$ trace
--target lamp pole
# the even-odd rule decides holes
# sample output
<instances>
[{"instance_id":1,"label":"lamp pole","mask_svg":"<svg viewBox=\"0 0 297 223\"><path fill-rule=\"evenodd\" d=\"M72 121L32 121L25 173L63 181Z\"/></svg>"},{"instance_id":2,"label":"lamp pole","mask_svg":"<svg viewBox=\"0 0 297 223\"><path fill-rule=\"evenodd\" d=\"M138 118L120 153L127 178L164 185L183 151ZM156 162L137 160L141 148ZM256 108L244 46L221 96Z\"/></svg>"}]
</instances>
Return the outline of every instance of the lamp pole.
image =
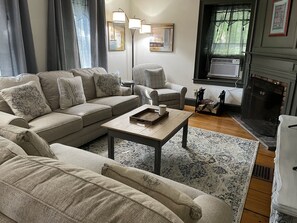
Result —
<instances>
[{"instance_id":1,"label":"lamp pole","mask_svg":"<svg viewBox=\"0 0 297 223\"><path fill-rule=\"evenodd\" d=\"M134 36L136 29L130 29L132 38L132 69L134 66Z\"/></svg>"}]
</instances>

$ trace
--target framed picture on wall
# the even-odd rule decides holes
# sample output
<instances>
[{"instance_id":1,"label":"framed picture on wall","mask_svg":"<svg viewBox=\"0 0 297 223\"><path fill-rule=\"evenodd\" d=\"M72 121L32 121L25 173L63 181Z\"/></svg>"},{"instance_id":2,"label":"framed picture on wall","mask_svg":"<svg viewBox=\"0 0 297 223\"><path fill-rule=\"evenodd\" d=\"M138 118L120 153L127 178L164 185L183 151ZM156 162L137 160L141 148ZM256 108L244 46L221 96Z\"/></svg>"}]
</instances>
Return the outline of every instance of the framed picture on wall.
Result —
<instances>
[{"instance_id":1,"label":"framed picture on wall","mask_svg":"<svg viewBox=\"0 0 297 223\"><path fill-rule=\"evenodd\" d=\"M150 51L155 52L173 52L174 34L174 24L172 23L168 24L152 24L151 26L151 30L150 47Z\"/></svg>"},{"instance_id":2,"label":"framed picture on wall","mask_svg":"<svg viewBox=\"0 0 297 223\"><path fill-rule=\"evenodd\" d=\"M125 24L117 24L109 21L107 22L108 32L108 47L109 51L124 51L125 49Z\"/></svg>"},{"instance_id":3,"label":"framed picture on wall","mask_svg":"<svg viewBox=\"0 0 297 223\"><path fill-rule=\"evenodd\" d=\"M286 36L287 34L288 23L289 19L290 11L291 0L274 0L273 3L272 19L271 21L270 36Z\"/></svg>"}]
</instances>

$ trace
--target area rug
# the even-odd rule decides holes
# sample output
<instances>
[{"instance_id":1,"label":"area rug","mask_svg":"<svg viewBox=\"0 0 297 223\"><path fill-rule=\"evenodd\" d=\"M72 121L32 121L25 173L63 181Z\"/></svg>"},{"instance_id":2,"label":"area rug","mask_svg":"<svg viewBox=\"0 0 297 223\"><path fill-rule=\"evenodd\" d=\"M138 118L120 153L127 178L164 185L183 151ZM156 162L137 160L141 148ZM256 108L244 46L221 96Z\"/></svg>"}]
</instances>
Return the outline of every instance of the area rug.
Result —
<instances>
[{"instance_id":1,"label":"area rug","mask_svg":"<svg viewBox=\"0 0 297 223\"><path fill-rule=\"evenodd\" d=\"M161 176L163 176L190 186L198 189L222 199L232 207L234 216L234 223L240 222L241 217L257 152L259 143L257 141L249 140L215 132L189 127L187 149L181 147L182 134L182 130L180 131L162 147L161 168ZM115 160L125 165L142 169L152 172L154 163L154 148L131 142L125 140L115 139ZM101 155L107 157L107 136L98 139L82 147L84 149Z\"/></svg>"}]
</instances>

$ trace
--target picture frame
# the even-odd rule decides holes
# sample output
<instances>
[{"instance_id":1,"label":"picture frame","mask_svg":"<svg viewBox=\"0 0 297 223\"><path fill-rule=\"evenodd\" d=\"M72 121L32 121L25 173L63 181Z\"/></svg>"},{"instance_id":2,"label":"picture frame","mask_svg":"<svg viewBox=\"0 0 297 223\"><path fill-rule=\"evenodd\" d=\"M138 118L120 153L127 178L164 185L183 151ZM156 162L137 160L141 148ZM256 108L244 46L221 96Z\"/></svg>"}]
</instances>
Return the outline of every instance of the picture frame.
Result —
<instances>
[{"instance_id":1,"label":"picture frame","mask_svg":"<svg viewBox=\"0 0 297 223\"><path fill-rule=\"evenodd\" d=\"M125 49L125 24L122 24L114 23L110 21L107 22L108 34L108 50L111 51L124 51Z\"/></svg>"},{"instance_id":2,"label":"picture frame","mask_svg":"<svg viewBox=\"0 0 297 223\"><path fill-rule=\"evenodd\" d=\"M172 23L164 23L160 24L151 24L151 28L150 47L150 51L153 52L173 52L174 38L174 24Z\"/></svg>"},{"instance_id":3,"label":"picture frame","mask_svg":"<svg viewBox=\"0 0 297 223\"><path fill-rule=\"evenodd\" d=\"M273 9L272 13L271 26L269 36L286 36L287 34L288 24L290 12L291 0L274 0L273 3Z\"/></svg>"}]
</instances>

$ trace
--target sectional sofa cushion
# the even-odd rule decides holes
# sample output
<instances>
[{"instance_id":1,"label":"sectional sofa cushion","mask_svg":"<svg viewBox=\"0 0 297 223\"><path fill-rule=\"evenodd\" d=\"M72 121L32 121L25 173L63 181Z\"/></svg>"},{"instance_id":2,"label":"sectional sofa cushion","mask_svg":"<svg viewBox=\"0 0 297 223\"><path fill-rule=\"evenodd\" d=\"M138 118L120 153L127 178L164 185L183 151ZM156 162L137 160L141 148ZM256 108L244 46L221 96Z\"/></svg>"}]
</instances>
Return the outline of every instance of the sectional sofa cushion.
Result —
<instances>
[{"instance_id":1,"label":"sectional sofa cushion","mask_svg":"<svg viewBox=\"0 0 297 223\"><path fill-rule=\"evenodd\" d=\"M114 96L98 98L88 101L89 103L93 103L105 105L109 106L112 108L112 112L113 116L116 116L121 115L138 107L139 105L139 97L136 95L131 95L129 96Z\"/></svg>"},{"instance_id":2,"label":"sectional sofa cushion","mask_svg":"<svg viewBox=\"0 0 297 223\"><path fill-rule=\"evenodd\" d=\"M58 88L57 79L60 77L65 77L67 78L74 77L73 74L67 71L49 71L47 72L41 72L37 74L40 80L41 85L45 96L52 110L55 110L60 108L59 101L59 92Z\"/></svg>"},{"instance_id":3,"label":"sectional sofa cushion","mask_svg":"<svg viewBox=\"0 0 297 223\"><path fill-rule=\"evenodd\" d=\"M157 222L162 223L173 222L180 223L182 222L175 214L160 203L148 196L130 187L96 173L70 165L63 164L57 160L39 157L21 156L17 156L0 165L0 212L17 222L58 222L62 223L79 222L136 222Z\"/></svg>"},{"instance_id":4,"label":"sectional sofa cushion","mask_svg":"<svg viewBox=\"0 0 297 223\"><path fill-rule=\"evenodd\" d=\"M96 73L102 74L106 74L107 73L105 69L101 67L96 67L92 68L84 68L72 69L71 72L72 72L74 76L81 76L83 84L84 91L86 98L86 100L90 100L96 98L96 92L94 78L93 74Z\"/></svg>"},{"instance_id":5,"label":"sectional sofa cushion","mask_svg":"<svg viewBox=\"0 0 297 223\"><path fill-rule=\"evenodd\" d=\"M28 155L41 156L45 157L54 158L56 159L56 157L53 152L52 152L48 143L34 132L30 130L12 125L8 125L0 127L0 136L5 137L5 138L10 140L20 146Z\"/></svg>"},{"instance_id":6,"label":"sectional sofa cushion","mask_svg":"<svg viewBox=\"0 0 297 223\"><path fill-rule=\"evenodd\" d=\"M156 178L150 175L144 173L134 168L126 167L120 165L110 164L105 164L102 170L102 175L109 177L123 183L147 194L157 200L163 204L171 210L177 215L185 222L192 223L196 222L202 217L201 208L190 197L183 193L177 190L171 186Z\"/></svg>"},{"instance_id":7,"label":"sectional sofa cushion","mask_svg":"<svg viewBox=\"0 0 297 223\"><path fill-rule=\"evenodd\" d=\"M68 135L76 132L82 129L83 127L83 123L82 118L76 115L72 115L55 112L51 112L51 113L45 115L37 118L35 119L30 122L30 129L35 132L49 143L53 141L55 141Z\"/></svg>"},{"instance_id":8,"label":"sectional sofa cushion","mask_svg":"<svg viewBox=\"0 0 297 223\"><path fill-rule=\"evenodd\" d=\"M164 68L159 68L155 69L147 69L145 70L145 74L146 86L154 89L163 88L164 88L166 79L165 76L163 69Z\"/></svg>"},{"instance_id":9,"label":"sectional sofa cushion","mask_svg":"<svg viewBox=\"0 0 297 223\"><path fill-rule=\"evenodd\" d=\"M120 82L118 76L113 74L102 74L94 73L94 79L96 90L96 95L99 99L100 97L113 96L119 96L121 95L121 91Z\"/></svg>"},{"instance_id":10,"label":"sectional sofa cushion","mask_svg":"<svg viewBox=\"0 0 297 223\"><path fill-rule=\"evenodd\" d=\"M1 90L1 94L3 98L7 103L16 116L23 118L27 121L29 121L35 118L51 112L50 107L46 104L46 100L40 90L37 86L36 82L30 81L28 83L8 88Z\"/></svg>"},{"instance_id":11,"label":"sectional sofa cushion","mask_svg":"<svg viewBox=\"0 0 297 223\"><path fill-rule=\"evenodd\" d=\"M86 103L86 98L84 94L84 91L81 77L77 76L78 77L68 78L60 77L57 79L59 94L60 98L59 96L60 107L61 109L65 109L76 105Z\"/></svg>"},{"instance_id":12,"label":"sectional sofa cushion","mask_svg":"<svg viewBox=\"0 0 297 223\"><path fill-rule=\"evenodd\" d=\"M31 81L34 81L37 85L38 89L39 87L40 92L42 92L39 80L39 78L37 75L29 74L24 73L13 77L0 77L0 92L2 89L9 88L15 86L21 85L27 83ZM0 94L0 111L6 112L12 114L14 113L12 111Z\"/></svg>"},{"instance_id":13,"label":"sectional sofa cushion","mask_svg":"<svg viewBox=\"0 0 297 223\"><path fill-rule=\"evenodd\" d=\"M19 146L11 141L5 138L0 136L0 165L10 159L18 155L26 155L25 151Z\"/></svg>"},{"instance_id":14,"label":"sectional sofa cushion","mask_svg":"<svg viewBox=\"0 0 297 223\"><path fill-rule=\"evenodd\" d=\"M65 109L56 110L56 112L79 116L82 118L83 124L84 127L100 121L108 119L112 117L112 110L110 106L89 103L86 103L78 105Z\"/></svg>"}]
</instances>

